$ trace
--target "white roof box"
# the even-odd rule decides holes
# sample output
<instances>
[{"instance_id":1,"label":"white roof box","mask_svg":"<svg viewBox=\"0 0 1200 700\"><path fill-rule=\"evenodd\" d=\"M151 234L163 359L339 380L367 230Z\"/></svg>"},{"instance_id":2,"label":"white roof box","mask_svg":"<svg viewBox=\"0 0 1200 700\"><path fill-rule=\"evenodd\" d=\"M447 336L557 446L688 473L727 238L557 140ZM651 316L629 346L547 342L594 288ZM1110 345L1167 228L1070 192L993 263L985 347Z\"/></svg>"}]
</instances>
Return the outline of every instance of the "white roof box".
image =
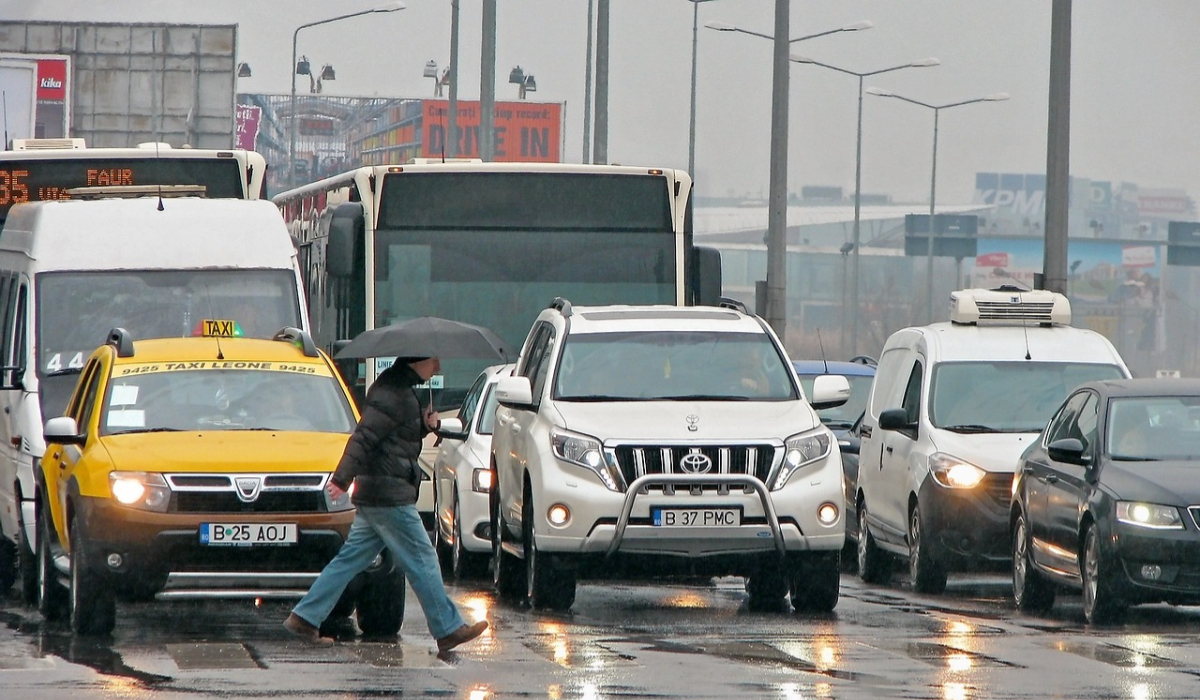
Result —
<instances>
[{"instance_id":1,"label":"white roof box","mask_svg":"<svg viewBox=\"0 0 1200 700\"><path fill-rule=\"evenodd\" d=\"M85 139L81 138L30 138L26 139L13 139L12 146L12 150L45 150L68 149L82 149L86 148Z\"/></svg>"},{"instance_id":2,"label":"white roof box","mask_svg":"<svg viewBox=\"0 0 1200 700\"><path fill-rule=\"evenodd\" d=\"M1028 323L1036 323L1040 325L1070 325L1071 313L1069 301L1064 295L1044 290L1024 290L1014 287L1002 287L994 290L980 289L969 289L952 292L950 296L950 319L952 323L982 325L1022 325Z\"/></svg>"}]
</instances>

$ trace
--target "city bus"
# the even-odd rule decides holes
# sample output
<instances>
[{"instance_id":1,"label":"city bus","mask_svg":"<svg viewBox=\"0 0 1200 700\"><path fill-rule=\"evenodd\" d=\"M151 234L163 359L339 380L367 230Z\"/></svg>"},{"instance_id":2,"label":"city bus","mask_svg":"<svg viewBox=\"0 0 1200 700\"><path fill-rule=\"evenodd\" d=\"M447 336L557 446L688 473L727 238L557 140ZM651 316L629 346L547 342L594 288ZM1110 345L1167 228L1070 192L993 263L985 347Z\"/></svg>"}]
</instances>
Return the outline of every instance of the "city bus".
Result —
<instances>
[{"instance_id":1,"label":"city bus","mask_svg":"<svg viewBox=\"0 0 1200 700\"><path fill-rule=\"evenodd\" d=\"M258 152L235 149L214 150L210 149L175 148L163 143L148 143L130 148L88 148L82 138L63 139L15 139L12 150L0 151L0 226L5 221L12 206L18 203L68 199L76 188L191 185L205 188L203 197L218 199L264 199L266 161Z\"/></svg>"},{"instance_id":2,"label":"city bus","mask_svg":"<svg viewBox=\"0 0 1200 700\"><path fill-rule=\"evenodd\" d=\"M558 296L577 304L718 304L720 296L720 260L717 251L692 245L692 179L680 170L628 166L531 163L490 163L462 160L362 167L273 196L297 242L315 340L328 349L369 329L420 316L443 317L491 328L509 345L512 362L536 314ZM497 360L443 359L442 373L429 381L428 399L441 412L455 410L483 368ZM366 388L394 358L376 358L341 368L360 401Z\"/></svg>"}]
</instances>

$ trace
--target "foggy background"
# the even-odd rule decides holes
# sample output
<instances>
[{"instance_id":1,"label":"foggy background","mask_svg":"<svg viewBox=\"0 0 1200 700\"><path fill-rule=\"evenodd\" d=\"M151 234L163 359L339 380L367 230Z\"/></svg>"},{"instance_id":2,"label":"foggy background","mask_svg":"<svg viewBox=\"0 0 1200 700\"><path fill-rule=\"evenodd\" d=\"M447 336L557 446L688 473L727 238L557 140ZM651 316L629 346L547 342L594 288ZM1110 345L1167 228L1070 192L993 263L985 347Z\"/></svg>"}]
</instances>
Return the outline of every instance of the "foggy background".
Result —
<instances>
[{"instance_id":1,"label":"foggy background","mask_svg":"<svg viewBox=\"0 0 1200 700\"><path fill-rule=\"evenodd\" d=\"M935 56L942 66L902 70L866 79L866 83L933 105L1007 92L1011 100L943 110L939 124L937 190L938 204L970 203L976 171L1025 173L1045 171L1050 1L965 2L958 0L846 0L823 2L793 1L789 36L798 37L869 19L875 28L794 43L790 52L861 73ZM1082 0L1073 3L1071 173L1075 176L1200 192L1200 134L1195 117L1200 71L1200 3L1189 0ZM715 0L699 4L696 178L698 196L767 196L771 105L771 41L758 37L703 28L705 21L720 21L772 35L774 0ZM687 0L611 0L609 160L615 163L687 168L693 4ZM238 79L239 92L290 93L292 37L299 25L382 5L384 1L248 0L0 0L0 19L9 20L238 24L238 60L251 64L253 77ZM421 74L430 59L444 69L450 56L450 0L406 0L407 10L367 15L300 30L297 50L317 67L331 63L337 80L324 83L324 95L342 96L432 97L434 82ZM587 29L586 0L500 0L497 8L496 100L516 100L518 87L507 82L508 71L518 65L538 83L529 100L566 102L564 161L581 162ZM789 191L806 185L836 185L853 192L857 78L823 68L791 63ZM933 113L930 109L868 95L864 97L863 193L887 194L899 202L928 202ZM460 100L478 100L481 29L480 0L460 0ZM299 75L298 92L308 91L307 79Z\"/></svg>"}]
</instances>

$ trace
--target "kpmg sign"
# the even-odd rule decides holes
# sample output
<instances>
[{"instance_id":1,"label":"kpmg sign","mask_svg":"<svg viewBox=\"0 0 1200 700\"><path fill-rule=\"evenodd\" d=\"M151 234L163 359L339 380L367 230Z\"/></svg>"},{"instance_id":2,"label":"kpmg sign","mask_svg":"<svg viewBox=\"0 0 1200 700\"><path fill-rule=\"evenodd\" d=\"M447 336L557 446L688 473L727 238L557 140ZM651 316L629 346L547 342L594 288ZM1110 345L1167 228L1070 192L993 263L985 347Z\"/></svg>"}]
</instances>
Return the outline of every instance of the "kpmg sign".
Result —
<instances>
[{"instance_id":1,"label":"kpmg sign","mask_svg":"<svg viewBox=\"0 0 1200 700\"><path fill-rule=\"evenodd\" d=\"M976 173L974 203L991 205L999 209L1007 209L1020 216L1040 219L1044 217L1044 207L1046 184L1046 177L1041 174L1018 174Z\"/></svg>"}]
</instances>

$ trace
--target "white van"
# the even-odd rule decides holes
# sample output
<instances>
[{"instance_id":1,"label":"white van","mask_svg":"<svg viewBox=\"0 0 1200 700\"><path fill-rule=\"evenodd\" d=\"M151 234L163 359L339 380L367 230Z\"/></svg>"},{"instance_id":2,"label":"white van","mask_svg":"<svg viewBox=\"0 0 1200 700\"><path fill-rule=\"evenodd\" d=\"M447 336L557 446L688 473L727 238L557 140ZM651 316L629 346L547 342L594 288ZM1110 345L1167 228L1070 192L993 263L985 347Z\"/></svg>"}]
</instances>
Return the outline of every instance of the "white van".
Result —
<instances>
[{"instance_id":1,"label":"white van","mask_svg":"<svg viewBox=\"0 0 1200 700\"><path fill-rule=\"evenodd\" d=\"M277 207L269 201L146 197L121 199L46 201L13 205L0 236L0 435L0 590L8 590L20 572L26 600L36 599L36 576L33 554L35 514L34 466L44 452L43 421L61 414L87 357L118 326L139 338L192 336L204 319L234 320L241 336L270 338L283 327L309 328L295 248Z\"/></svg>"},{"instance_id":2,"label":"white van","mask_svg":"<svg viewBox=\"0 0 1200 700\"><path fill-rule=\"evenodd\" d=\"M1094 332L1070 326L1070 305L1065 295L1003 287L996 290L966 289L950 295L950 321L898 330L885 342L862 424L856 501L859 530L857 553L859 576L866 582L885 583L893 567L892 555L907 559L915 590L926 593L943 592L949 571L1007 567L1011 558L1008 517L1013 473L1019 457L1041 431L1052 413L1075 386L1090 380L1130 377L1129 370L1109 340Z\"/></svg>"}]
</instances>

